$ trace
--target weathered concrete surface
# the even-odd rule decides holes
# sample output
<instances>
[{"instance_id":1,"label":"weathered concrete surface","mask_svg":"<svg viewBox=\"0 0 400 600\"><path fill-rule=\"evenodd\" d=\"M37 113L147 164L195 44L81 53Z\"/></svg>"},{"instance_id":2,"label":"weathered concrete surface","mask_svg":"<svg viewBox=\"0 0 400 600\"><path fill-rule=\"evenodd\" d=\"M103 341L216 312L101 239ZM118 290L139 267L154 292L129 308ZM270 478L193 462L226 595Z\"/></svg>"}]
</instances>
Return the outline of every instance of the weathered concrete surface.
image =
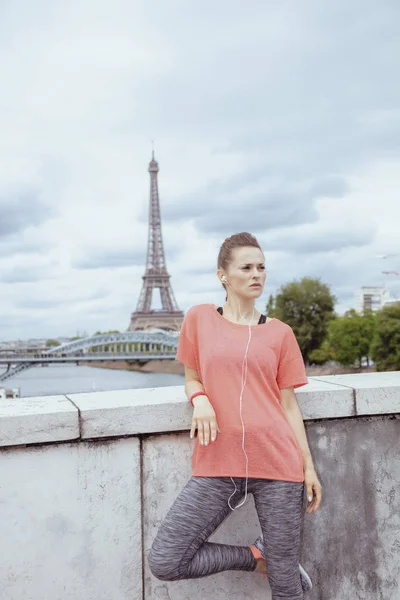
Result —
<instances>
[{"instance_id":1,"label":"weathered concrete surface","mask_svg":"<svg viewBox=\"0 0 400 600\"><path fill-rule=\"evenodd\" d=\"M400 513L399 509L400 493L400 418L383 417L362 418L307 425L308 439L313 452L315 464L323 486L324 499L322 507L314 516L308 514L304 531L304 562L313 574L317 589L310 599L327 600L333 598L364 600L400 600Z\"/></svg>"},{"instance_id":2,"label":"weathered concrete surface","mask_svg":"<svg viewBox=\"0 0 400 600\"><path fill-rule=\"evenodd\" d=\"M191 475L191 456L193 443L187 434L171 434L151 437L143 442L143 454L144 476L143 482L144 528L144 548L146 558L149 551L157 530L173 502ZM189 600L209 598L213 600L254 600L259 599L270 600L269 583L260 574L241 572L224 572L211 577L177 582L166 582L157 580L152 575L145 559L145 599L158 600ZM248 545L254 542L260 530L251 495L248 504L233 512L209 540L230 544Z\"/></svg>"},{"instance_id":3,"label":"weathered concrete surface","mask_svg":"<svg viewBox=\"0 0 400 600\"><path fill-rule=\"evenodd\" d=\"M306 423L307 433L314 460L323 488L323 502L318 513L304 516L304 530L301 561L311 575L315 587L307 597L313 600L400 600L400 513L399 509L400 491L400 417L364 417L355 419L334 420L323 423ZM151 436L144 443L143 451L144 473L143 489L144 497L144 545L146 556L158 528L174 500L190 476L190 460L192 443L186 434ZM229 572L194 581L170 582L157 581L151 574L145 561L145 598L161 600L192 600L198 598L253 600L270 598L268 582L255 574ZM235 544L249 545L259 533L258 521L252 502L228 517L212 540Z\"/></svg>"},{"instance_id":4,"label":"weathered concrete surface","mask_svg":"<svg viewBox=\"0 0 400 600\"><path fill-rule=\"evenodd\" d=\"M167 388L155 388L87 393L66 395L80 411L82 439L151 433L180 431L190 429L192 414L192 408L185 395L183 386L172 386ZM352 389L339 385L329 382L310 379L310 383L297 391L297 396L304 419L345 417L355 415L355 409Z\"/></svg>"},{"instance_id":5,"label":"weathered concrete surface","mask_svg":"<svg viewBox=\"0 0 400 600\"><path fill-rule=\"evenodd\" d=\"M182 386L174 387L72 395L73 402L65 397L10 400L0 405L0 547L0 597L9 600L179 600L199 598L253 600L269 598L268 582L255 574L230 572L190 582L165 583L153 579L145 562L146 595L142 596L141 527L141 483L144 497L144 549L147 555L157 529L170 506L190 476L192 443L188 436L192 410ZM308 598L317 600L400 600L400 502L400 416L399 412L400 378L398 373L375 373L366 375L315 377L297 393L315 462L324 490L323 505L317 514L304 516L304 541L301 559L313 577L315 588ZM236 544L250 544L260 531L251 499L249 504L231 515L211 539ZM140 436L143 446L143 482L140 473L140 443L138 438L121 436ZM102 437L116 437L115 441L84 441ZM375 416L358 416L364 411ZM75 443L64 441L79 437Z\"/></svg>"},{"instance_id":6,"label":"weathered concrete surface","mask_svg":"<svg viewBox=\"0 0 400 600\"><path fill-rule=\"evenodd\" d=\"M0 581L1 599L8 600L140 600L142 596L140 473L139 440L133 438L105 442L52 445L0 450Z\"/></svg>"},{"instance_id":7,"label":"weathered concrete surface","mask_svg":"<svg viewBox=\"0 0 400 600\"><path fill-rule=\"evenodd\" d=\"M0 447L3 446L71 440L79 438L79 420L78 411L65 396L49 396L45 397L37 397L9 399L5 399L0 402Z\"/></svg>"},{"instance_id":8,"label":"weathered concrete surface","mask_svg":"<svg viewBox=\"0 0 400 600\"><path fill-rule=\"evenodd\" d=\"M309 383L296 390L296 396L304 420L327 418L335 418L355 416L355 406L353 393L352 389L335 384L330 381L329 377L326 377L326 381L315 378L309 378Z\"/></svg>"},{"instance_id":9,"label":"weathered concrete surface","mask_svg":"<svg viewBox=\"0 0 400 600\"><path fill-rule=\"evenodd\" d=\"M184 430L190 427L192 408L183 391L183 386L169 386L171 387L110 391L91 393L73 394L68 396L80 410L81 418L81 431L82 439L88 439L164 431Z\"/></svg>"},{"instance_id":10,"label":"weathered concrete surface","mask_svg":"<svg viewBox=\"0 0 400 600\"><path fill-rule=\"evenodd\" d=\"M396 372L384 372L326 376L316 377L317 380L339 385L346 386L354 390L356 403L357 415L366 415L396 413L400 413L400 371Z\"/></svg>"}]
</instances>

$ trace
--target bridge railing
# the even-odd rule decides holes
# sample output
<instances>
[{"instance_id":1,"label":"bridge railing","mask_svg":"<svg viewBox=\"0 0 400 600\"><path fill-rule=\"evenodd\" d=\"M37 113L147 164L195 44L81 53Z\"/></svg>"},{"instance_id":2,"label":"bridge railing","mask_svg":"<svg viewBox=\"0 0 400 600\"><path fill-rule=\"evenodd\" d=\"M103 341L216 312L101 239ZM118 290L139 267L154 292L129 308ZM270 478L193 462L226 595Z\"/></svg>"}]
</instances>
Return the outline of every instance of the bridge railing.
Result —
<instances>
[{"instance_id":1,"label":"bridge railing","mask_svg":"<svg viewBox=\"0 0 400 600\"><path fill-rule=\"evenodd\" d=\"M161 352L159 351L139 351L125 351L94 352L90 351L75 354L71 353L67 353L53 354L47 353L31 355L32 354L6 355L0 355L0 363L9 363L27 361L39 362L47 359L52 360L56 360L64 357L79 360L85 360L85 358L95 358L114 357L121 358L146 357L144 356L161 358L166 357L170 358L176 356L176 351L174 350Z\"/></svg>"},{"instance_id":2,"label":"bridge railing","mask_svg":"<svg viewBox=\"0 0 400 600\"><path fill-rule=\"evenodd\" d=\"M136 345L148 345L159 346L165 348L177 348L178 342L178 337L177 332L161 332L157 330L153 332L142 332L140 331L108 334L101 334L72 341L49 350L50 354L57 354L61 352L72 352L80 349L85 350L85 349L108 346L125 345L129 344Z\"/></svg>"}]
</instances>

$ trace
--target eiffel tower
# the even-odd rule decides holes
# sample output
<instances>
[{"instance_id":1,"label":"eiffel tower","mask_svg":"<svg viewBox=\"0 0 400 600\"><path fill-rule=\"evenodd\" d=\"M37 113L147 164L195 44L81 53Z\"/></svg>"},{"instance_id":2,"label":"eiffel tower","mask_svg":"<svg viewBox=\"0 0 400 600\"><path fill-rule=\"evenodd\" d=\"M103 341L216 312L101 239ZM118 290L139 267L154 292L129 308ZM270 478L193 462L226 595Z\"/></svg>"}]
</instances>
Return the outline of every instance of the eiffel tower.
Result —
<instances>
[{"instance_id":1,"label":"eiffel tower","mask_svg":"<svg viewBox=\"0 0 400 600\"><path fill-rule=\"evenodd\" d=\"M131 320L128 331L145 330L156 328L168 330L180 330L184 315L179 309L170 282L170 276L167 271L162 236L160 207L157 176L159 169L158 164L155 159L153 150L152 159L149 165L150 181L150 201L148 242L146 266L142 288L136 310L131 316ZM153 292L154 288L159 288L162 306L160 310L151 310Z\"/></svg>"}]
</instances>

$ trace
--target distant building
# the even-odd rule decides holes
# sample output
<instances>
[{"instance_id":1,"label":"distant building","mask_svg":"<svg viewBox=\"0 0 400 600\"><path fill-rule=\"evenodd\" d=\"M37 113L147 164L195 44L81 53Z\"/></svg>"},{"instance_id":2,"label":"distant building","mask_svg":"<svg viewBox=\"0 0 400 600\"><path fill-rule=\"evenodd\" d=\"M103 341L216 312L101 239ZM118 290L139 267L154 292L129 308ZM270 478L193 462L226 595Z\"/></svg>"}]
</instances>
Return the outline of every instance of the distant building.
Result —
<instances>
[{"instance_id":1,"label":"distant building","mask_svg":"<svg viewBox=\"0 0 400 600\"><path fill-rule=\"evenodd\" d=\"M18 388L1 388L0 386L0 400L2 400L10 398L19 398L20 396L20 389Z\"/></svg>"},{"instance_id":2,"label":"distant building","mask_svg":"<svg viewBox=\"0 0 400 600\"><path fill-rule=\"evenodd\" d=\"M371 286L363 286L358 290L356 300L356 310L361 313L363 310L370 309L375 312L379 310L384 306L398 301L390 296L389 292L385 287Z\"/></svg>"}]
</instances>

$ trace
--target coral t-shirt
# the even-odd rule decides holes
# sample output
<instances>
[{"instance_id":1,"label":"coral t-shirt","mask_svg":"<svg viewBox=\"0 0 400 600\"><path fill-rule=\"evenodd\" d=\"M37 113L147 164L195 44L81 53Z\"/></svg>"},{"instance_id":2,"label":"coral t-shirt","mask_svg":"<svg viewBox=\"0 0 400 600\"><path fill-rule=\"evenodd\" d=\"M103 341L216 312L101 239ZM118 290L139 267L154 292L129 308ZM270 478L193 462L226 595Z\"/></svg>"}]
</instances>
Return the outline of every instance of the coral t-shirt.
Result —
<instances>
[{"instance_id":1,"label":"coral t-shirt","mask_svg":"<svg viewBox=\"0 0 400 600\"><path fill-rule=\"evenodd\" d=\"M242 415L245 427L245 448L248 458L248 477L300 482L304 481L302 454L293 430L281 405L280 390L289 387L297 388L308 383L302 355L292 328L275 317L265 323L251 326L252 334L247 360L247 378L242 400ZM213 304L202 304L190 308L185 316L180 333L176 359L196 371L207 395L215 410L220 433L215 441L206 446L201 446L197 437L192 459L192 476L246 477L245 456L242 449L242 426L240 416L240 394L242 386L242 365L249 335L249 326L231 322L221 315Z\"/></svg>"}]
</instances>

